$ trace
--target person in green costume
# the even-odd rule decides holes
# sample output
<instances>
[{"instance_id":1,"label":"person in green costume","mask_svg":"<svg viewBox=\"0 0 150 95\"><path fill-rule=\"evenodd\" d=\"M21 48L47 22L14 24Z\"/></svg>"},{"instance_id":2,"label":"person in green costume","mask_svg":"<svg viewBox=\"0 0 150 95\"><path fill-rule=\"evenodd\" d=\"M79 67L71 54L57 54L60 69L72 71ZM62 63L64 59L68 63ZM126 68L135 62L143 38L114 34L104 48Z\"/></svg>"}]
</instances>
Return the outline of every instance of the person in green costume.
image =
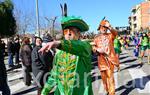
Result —
<instances>
[{"instance_id":1,"label":"person in green costume","mask_svg":"<svg viewBox=\"0 0 150 95\"><path fill-rule=\"evenodd\" d=\"M65 16L64 18L63 16L61 23L63 31L64 37L65 39L60 41L56 41L50 42L39 50L39 52L43 52L48 49L48 50L52 48L57 48L58 50L54 58L53 64L53 68L50 73L50 75L47 82L46 82L42 91L41 95L48 95L49 93L53 88L55 86L56 88L54 92L54 95L93 95L92 86L91 73L90 75L91 69L91 54L92 48L89 42L83 41L82 41L79 39L81 31L82 32L88 31L89 27L88 26L83 20L78 17L70 16Z\"/></svg>"},{"instance_id":2,"label":"person in green costume","mask_svg":"<svg viewBox=\"0 0 150 95\"><path fill-rule=\"evenodd\" d=\"M120 37L116 36L115 40L114 41L114 47L117 58L119 58L119 56L121 52L121 48Z\"/></svg>"},{"instance_id":3,"label":"person in green costume","mask_svg":"<svg viewBox=\"0 0 150 95\"><path fill-rule=\"evenodd\" d=\"M114 48L116 55L117 59L118 57L118 60L121 52L121 45L122 47L120 40L122 38L117 35L115 39L114 40ZM120 66L119 69L116 71L120 71ZM120 62L119 63L120 65Z\"/></svg>"},{"instance_id":4,"label":"person in green costume","mask_svg":"<svg viewBox=\"0 0 150 95\"><path fill-rule=\"evenodd\" d=\"M149 50L148 52L149 44L149 38L147 34L145 33L143 33L141 38L140 41L141 50L140 59L140 64L143 65L142 62L143 64L142 60L144 56L146 51L147 51L148 56L149 54Z\"/></svg>"}]
</instances>

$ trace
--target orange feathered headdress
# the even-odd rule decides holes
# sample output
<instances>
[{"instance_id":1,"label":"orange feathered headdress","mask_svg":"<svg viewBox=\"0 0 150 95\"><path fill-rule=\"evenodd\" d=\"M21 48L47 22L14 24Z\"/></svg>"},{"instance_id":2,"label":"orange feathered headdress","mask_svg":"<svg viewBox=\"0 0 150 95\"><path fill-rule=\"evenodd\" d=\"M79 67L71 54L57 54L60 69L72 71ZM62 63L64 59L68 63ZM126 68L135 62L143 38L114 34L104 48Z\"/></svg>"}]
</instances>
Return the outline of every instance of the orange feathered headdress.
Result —
<instances>
[{"instance_id":1,"label":"orange feathered headdress","mask_svg":"<svg viewBox=\"0 0 150 95\"><path fill-rule=\"evenodd\" d=\"M101 21L97 30L101 30L100 29L101 26L105 27L107 20L105 20L105 16Z\"/></svg>"}]
</instances>

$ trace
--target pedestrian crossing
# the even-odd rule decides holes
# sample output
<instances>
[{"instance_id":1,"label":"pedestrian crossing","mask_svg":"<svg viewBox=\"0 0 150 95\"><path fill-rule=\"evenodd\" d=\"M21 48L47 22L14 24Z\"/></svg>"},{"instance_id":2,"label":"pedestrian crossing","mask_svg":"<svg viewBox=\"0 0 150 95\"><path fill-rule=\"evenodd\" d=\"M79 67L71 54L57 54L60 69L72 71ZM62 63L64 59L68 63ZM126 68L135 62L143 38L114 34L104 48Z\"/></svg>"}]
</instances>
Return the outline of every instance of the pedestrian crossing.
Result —
<instances>
[{"instance_id":1,"label":"pedestrian crossing","mask_svg":"<svg viewBox=\"0 0 150 95\"><path fill-rule=\"evenodd\" d=\"M28 86L25 85L23 81L23 79L22 68L21 68L17 69L17 70L18 71L14 70L10 72L8 72L8 84L10 88L11 92L12 95L36 95L36 93L35 89L29 91L29 89L36 88L34 85ZM27 92L28 91L30 92ZM22 94L19 94L20 93Z\"/></svg>"},{"instance_id":2,"label":"pedestrian crossing","mask_svg":"<svg viewBox=\"0 0 150 95\"><path fill-rule=\"evenodd\" d=\"M133 54L128 54L132 52L130 51L123 51L121 55L120 56L121 59L120 60L121 71L119 72L114 71L115 85L116 91L116 95L150 95L150 73L149 71L150 65L146 64L143 65L143 67L140 67L138 63L138 61L135 57L131 56ZM16 70L18 70L18 72L14 71L16 73L14 74L12 70L12 72L8 72L8 83L11 90L12 95L35 95L37 94L36 89L34 85L29 86L25 86L22 77L23 77L22 73L21 68L20 68ZM96 66L97 62L95 60L92 64L95 66L92 71L93 81L92 86L93 84L93 89L94 95L106 95L106 93L104 89L103 84L101 80L100 73L98 67ZM147 60L146 58L145 60Z\"/></svg>"},{"instance_id":3,"label":"pedestrian crossing","mask_svg":"<svg viewBox=\"0 0 150 95\"><path fill-rule=\"evenodd\" d=\"M135 85L135 87L139 88L139 89L137 89L139 93L150 93L150 82L149 79L147 77L146 73L143 72L143 70L140 69L129 69L128 71L129 71L129 73L131 75L132 79L134 79L135 80L135 82L133 82L133 85ZM147 82L148 80L149 82ZM146 81L147 83L145 83ZM136 80L138 80L136 81Z\"/></svg>"}]
</instances>

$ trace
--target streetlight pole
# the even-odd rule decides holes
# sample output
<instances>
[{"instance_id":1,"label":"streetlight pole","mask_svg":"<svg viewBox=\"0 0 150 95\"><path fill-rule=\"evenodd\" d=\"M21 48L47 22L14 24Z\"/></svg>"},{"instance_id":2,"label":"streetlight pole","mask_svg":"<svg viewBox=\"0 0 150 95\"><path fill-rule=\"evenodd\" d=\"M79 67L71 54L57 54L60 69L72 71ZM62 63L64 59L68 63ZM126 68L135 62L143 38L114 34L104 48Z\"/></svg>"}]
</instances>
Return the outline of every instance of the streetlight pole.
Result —
<instances>
[{"instance_id":1,"label":"streetlight pole","mask_svg":"<svg viewBox=\"0 0 150 95\"><path fill-rule=\"evenodd\" d=\"M39 37L40 37L40 36L39 23L39 13L38 4L38 0L36 0L36 19L37 29L37 33Z\"/></svg>"}]
</instances>

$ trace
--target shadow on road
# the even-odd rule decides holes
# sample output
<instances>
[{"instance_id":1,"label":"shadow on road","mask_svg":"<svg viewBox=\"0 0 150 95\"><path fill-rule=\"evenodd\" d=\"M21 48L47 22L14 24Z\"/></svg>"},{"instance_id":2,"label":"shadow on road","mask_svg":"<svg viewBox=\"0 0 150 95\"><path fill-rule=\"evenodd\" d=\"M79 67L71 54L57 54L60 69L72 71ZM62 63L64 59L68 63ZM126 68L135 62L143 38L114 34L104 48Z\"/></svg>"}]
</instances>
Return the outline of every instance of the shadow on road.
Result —
<instances>
[{"instance_id":1,"label":"shadow on road","mask_svg":"<svg viewBox=\"0 0 150 95\"><path fill-rule=\"evenodd\" d=\"M121 64L126 63L130 63L136 61L138 59L129 59L131 60L127 60L120 63Z\"/></svg>"},{"instance_id":2,"label":"shadow on road","mask_svg":"<svg viewBox=\"0 0 150 95\"><path fill-rule=\"evenodd\" d=\"M14 80L10 80L7 82L12 82L18 80L23 80L23 77L19 77L21 78L12 79Z\"/></svg>"},{"instance_id":3,"label":"shadow on road","mask_svg":"<svg viewBox=\"0 0 150 95\"><path fill-rule=\"evenodd\" d=\"M101 76L99 75L94 75L97 73L95 72L93 73L92 74L92 82L97 81L95 80L100 80L101 78Z\"/></svg>"},{"instance_id":4,"label":"shadow on road","mask_svg":"<svg viewBox=\"0 0 150 95\"><path fill-rule=\"evenodd\" d=\"M132 90L137 89L143 90L148 82L150 81L150 75L140 78L138 78L130 81L129 80L127 84L123 85L116 89L116 91L125 90L119 95L129 95L129 94Z\"/></svg>"},{"instance_id":5,"label":"shadow on road","mask_svg":"<svg viewBox=\"0 0 150 95\"><path fill-rule=\"evenodd\" d=\"M22 66L20 63L19 65L15 65L15 66L8 69L7 68L7 72L10 71L11 71L15 69L21 68Z\"/></svg>"},{"instance_id":6,"label":"shadow on road","mask_svg":"<svg viewBox=\"0 0 150 95\"><path fill-rule=\"evenodd\" d=\"M120 60L130 57L128 56L123 56L125 57L120 57L119 60Z\"/></svg>"},{"instance_id":7,"label":"shadow on road","mask_svg":"<svg viewBox=\"0 0 150 95\"><path fill-rule=\"evenodd\" d=\"M25 90L11 95L19 95L26 94L30 92L36 91L37 89L37 87L32 87L32 88Z\"/></svg>"},{"instance_id":8,"label":"shadow on road","mask_svg":"<svg viewBox=\"0 0 150 95\"><path fill-rule=\"evenodd\" d=\"M125 55L129 53L127 53L122 53L119 55Z\"/></svg>"},{"instance_id":9,"label":"shadow on road","mask_svg":"<svg viewBox=\"0 0 150 95\"><path fill-rule=\"evenodd\" d=\"M11 95L21 95L25 94L26 95L26 94L37 90L39 88L35 87L32 87L32 88L19 92L18 92L14 94ZM54 95L54 92L50 92L52 93L49 93L49 95Z\"/></svg>"},{"instance_id":10,"label":"shadow on road","mask_svg":"<svg viewBox=\"0 0 150 95\"><path fill-rule=\"evenodd\" d=\"M133 64L133 65L126 67L120 70L121 71L132 68L141 67L141 64Z\"/></svg>"}]
</instances>

